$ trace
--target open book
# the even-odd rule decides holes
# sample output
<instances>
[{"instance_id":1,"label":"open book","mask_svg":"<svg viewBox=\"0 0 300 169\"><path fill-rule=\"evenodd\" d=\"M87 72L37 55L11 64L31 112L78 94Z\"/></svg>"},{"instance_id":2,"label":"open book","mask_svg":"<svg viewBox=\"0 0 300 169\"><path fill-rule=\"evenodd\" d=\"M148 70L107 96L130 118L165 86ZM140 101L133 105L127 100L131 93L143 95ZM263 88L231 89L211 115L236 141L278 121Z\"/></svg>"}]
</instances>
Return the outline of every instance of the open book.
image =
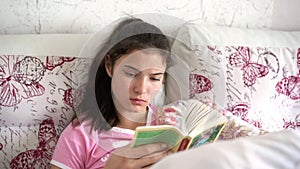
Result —
<instances>
[{"instance_id":1,"label":"open book","mask_svg":"<svg viewBox=\"0 0 300 169\"><path fill-rule=\"evenodd\" d=\"M227 118L221 114L218 109L216 109L204 103L200 102L196 100L188 100L184 102L184 106L181 106L182 118L179 126L169 125L143 126L137 127L135 133L131 146L135 147L146 144L155 143L167 143L173 147L173 151L180 151L199 146L210 142L214 142L218 137L222 130L226 124Z\"/></svg>"}]
</instances>

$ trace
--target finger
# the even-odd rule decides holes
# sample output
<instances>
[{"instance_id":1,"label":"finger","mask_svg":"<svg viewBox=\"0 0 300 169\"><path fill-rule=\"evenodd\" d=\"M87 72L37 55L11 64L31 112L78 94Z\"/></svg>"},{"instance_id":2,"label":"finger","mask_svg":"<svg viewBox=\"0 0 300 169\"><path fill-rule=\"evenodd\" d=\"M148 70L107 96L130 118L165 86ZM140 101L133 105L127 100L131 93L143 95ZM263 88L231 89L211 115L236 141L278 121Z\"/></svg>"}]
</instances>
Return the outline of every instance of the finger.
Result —
<instances>
[{"instance_id":1,"label":"finger","mask_svg":"<svg viewBox=\"0 0 300 169\"><path fill-rule=\"evenodd\" d=\"M162 152L158 152L147 156L141 157L143 158L138 159L137 164L138 166L142 166L142 168L146 168L154 164L163 158L168 155L168 151L164 151Z\"/></svg>"},{"instance_id":2,"label":"finger","mask_svg":"<svg viewBox=\"0 0 300 169\"><path fill-rule=\"evenodd\" d=\"M135 150L136 152L134 153L138 155L137 159L138 158L139 158L150 155L154 153L161 152L169 149L169 145L165 143L153 143L155 144L151 144L143 145L138 147L137 146Z\"/></svg>"},{"instance_id":3,"label":"finger","mask_svg":"<svg viewBox=\"0 0 300 169\"><path fill-rule=\"evenodd\" d=\"M170 106L172 107L168 107L164 109L164 113L170 113L175 115L176 116L183 116L182 110L181 109L174 106Z\"/></svg>"}]
</instances>

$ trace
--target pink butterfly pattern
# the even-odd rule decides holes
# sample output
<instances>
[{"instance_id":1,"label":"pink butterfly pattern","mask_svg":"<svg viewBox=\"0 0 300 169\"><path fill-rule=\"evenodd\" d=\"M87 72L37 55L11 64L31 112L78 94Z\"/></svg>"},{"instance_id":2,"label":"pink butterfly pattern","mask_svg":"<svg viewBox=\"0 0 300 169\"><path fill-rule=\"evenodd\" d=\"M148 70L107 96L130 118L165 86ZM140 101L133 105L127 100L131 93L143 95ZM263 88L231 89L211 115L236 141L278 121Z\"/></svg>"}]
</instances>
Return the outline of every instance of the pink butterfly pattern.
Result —
<instances>
[{"instance_id":1,"label":"pink butterfly pattern","mask_svg":"<svg viewBox=\"0 0 300 169\"><path fill-rule=\"evenodd\" d=\"M27 56L19 61L19 56L11 55L1 55L0 58L0 106L13 107L20 103L22 99L26 99L37 96L43 95L46 89L38 82L43 78L45 70L45 66L43 64L40 59L31 56Z\"/></svg>"},{"instance_id":2,"label":"pink butterfly pattern","mask_svg":"<svg viewBox=\"0 0 300 169\"><path fill-rule=\"evenodd\" d=\"M284 123L283 128L286 129L295 129L300 128L300 114L297 114L294 120L290 120L286 119L283 118Z\"/></svg>"},{"instance_id":3,"label":"pink butterfly pattern","mask_svg":"<svg viewBox=\"0 0 300 169\"><path fill-rule=\"evenodd\" d=\"M297 64L299 71L297 75L295 76L291 75L293 76L284 77L277 83L275 89L278 93L283 94L287 96L291 99L293 100L297 100L300 99L300 48L298 48L297 57Z\"/></svg>"},{"instance_id":4,"label":"pink butterfly pattern","mask_svg":"<svg viewBox=\"0 0 300 169\"><path fill-rule=\"evenodd\" d=\"M298 76L287 76L289 77L285 77L282 79L277 83L275 88L278 93L283 94L287 96L291 99L293 100L297 100L300 99L300 77Z\"/></svg>"},{"instance_id":5,"label":"pink butterfly pattern","mask_svg":"<svg viewBox=\"0 0 300 169\"><path fill-rule=\"evenodd\" d=\"M76 89L71 87L68 87L64 92L63 99L64 103L71 107L76 113L77 107L80 103L82 101L86 85L82 85L78 87Z\"/></svg>"},{"instance_id":6,"label":"pink butterfly pattern","mask_svg":"<svg viewBox=\"0 0 300 169\"><path fill-rule=\"evenodd\" d=\"M76 57L63 57L51 56L47 56L46 61L46 69L49 70L53 70L54 68L62 65L66 62L71 62L76 59L74 58Z\"/></svg>"},{"instance_id":7,"label":"pink butterfly pattern","mask_svg":"<svg viewBox=\"0 0 300 169\"><path fill-rule=\"evenodd\" d=\"M13 169L21 168L23 169L44 168L42 169L47 168L49 167L49 163L52 157L53 151L54 153L55 146L58 140L58 136L55 129L54 122L52 118L48 118L48 119L43 120L39 127L38 138L38 147L35 149L31 149L24 152L22 152L13 158L10 163L10 167Z\"/></svg>"},{"instance_id":8,"label":"pink butterfly pattern","mask_svg":"<svg viewBox=\"0 0 300 169\"><path fill-rule=\"evenodd\" d=\"M212 82L206 77L202 75L198 74L191 73L189 76L189 86L190 98L194 97L197 93L198 94L211 90L213 86Z\"/></svg>"},{"instance_id":9,"label":"pink butterfly pattern","mask_svg":"<svg viewBox=\"0 0 300 169\"><path fill-rule=\"evenodd\" d=\"M229 111L230 111L234 114L233 115L240 117L241 117L241 119L245 120L247 116L248 112L249 108L250 110L250 105L245 103L239 103L235 105L230 108Z\"/></svg>"},{"instance_id":10,"label":"pink butterfly pattern","mask_svg":"<svg viewBox=\"0 0 300 169\"><path fill-rule=\"evenodd\" d=\"M250 124L254 125L255 127L262 128L262 123L259 121L252 120L248 118L249 109L252 107L248 104L246 103L238 103L232 106L232 107L227 110L233 113L232 114L236 116L241 118L243 120Z\"/></svg>"},{"instance_id":11,"label":"pink butterfly pattern","mask_svg":"<svg viewBox=\"0 0 300 169\"><path fill-rule=\"evenodd\" d=\"M75 110L74 106L74 102L73 98L74 98L72 95L74 89L70 87L68 88L64 91L64 95L63 99L64 103L65 103L69 106L74 110Z\"/></svg>"},{"instance_id":12,"label":"pink butterfly pattern","mask_svg":"<svg viewBox=\"0 0 300 169\"><path fill-rule=\"evenodd\" d=\"M229 57L229 63L231 66L238 67L243 71L243 79L245 86L250 87L255 84L257 78L259 78L263 77L267 75L269 71L267 66L258 63L252 62L251 61L251 52L249 48L250 47L241 47L241 46L237 48L237 52L231 53Z\"/></svg>"}]
</instances>

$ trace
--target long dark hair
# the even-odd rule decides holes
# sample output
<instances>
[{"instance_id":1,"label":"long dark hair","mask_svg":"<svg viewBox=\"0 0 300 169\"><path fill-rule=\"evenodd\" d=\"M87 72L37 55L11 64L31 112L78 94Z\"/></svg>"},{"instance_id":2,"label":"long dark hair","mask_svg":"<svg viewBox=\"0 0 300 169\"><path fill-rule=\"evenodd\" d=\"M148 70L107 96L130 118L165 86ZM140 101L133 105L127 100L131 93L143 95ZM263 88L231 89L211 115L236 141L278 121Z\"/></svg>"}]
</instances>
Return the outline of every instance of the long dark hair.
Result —
<instances>
[{"instance_id":1,"label":"long dark hair","mask_svg":"<svg viewBox=\"0 0 300 169\"><path fill-rule=\"evenodd\" d=\"M115 63L122 55L127 54L135 50L140 50L150 48L156 48L161 50L162 55L167 57L167 67L170 51L170 45L168 39L159 28L140 19L134 18L129 18L119 23L92 62L89 73L89 78L84 96L82 101L76 109L77 116L81 122L84 121L89 121L92 129L99 130L107 130L119 123L119 119L116 112L112 97L111 88L111 77L107 74L105 66L105 59L110 59L112 69Z\"/></svg>"}]
</instances>

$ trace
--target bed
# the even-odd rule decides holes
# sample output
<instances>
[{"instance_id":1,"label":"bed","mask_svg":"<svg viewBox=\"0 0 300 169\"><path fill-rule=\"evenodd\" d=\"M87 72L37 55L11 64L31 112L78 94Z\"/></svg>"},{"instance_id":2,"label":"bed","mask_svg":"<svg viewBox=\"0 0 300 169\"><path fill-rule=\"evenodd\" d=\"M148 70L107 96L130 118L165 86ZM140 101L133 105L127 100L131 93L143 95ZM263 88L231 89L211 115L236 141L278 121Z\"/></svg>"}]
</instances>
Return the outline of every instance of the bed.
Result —
<instances>
[{"instance_id":1,"label":"bed","mask_svg":"<svg viewBox=\"0 0 300 169\"><path fill-rule=\"evenodd\" d=\"M295 168L299 164L300 150L298 141L299 137L300 119L299 109L300 103L300 32L274 31L265 29L254 29L227 27L202 23L188 23L177 20L164 22L159 18L150 21L160 26L164 32L170 36L175 64L167 70L168 75L163 93L157 99L155 104L160 105L180 99L195 99L210 103L223 110L231 122L221 136L218 142L193 150L172 155L157 164L152 168L173 168L186 157L191 159L188 166L182 161L184 168L196 168L205 162L204 168L223 167L234 168L242 168L247 165L256 168ZM0 136L0 168L48 168L57 140L62 131L71 120L74 114L74 99L72 95L73 89L79 87L86 74L86 67L91 61L92 49L96 49L100 46L93 46L93 41L106 34L102 32L94 34L56 34L34 35L0 35L0 42ZM278 154L275 165L273 159L268 158L258 166L257 160L266 156L265 151L269 154ZM215 165L214 159L204 160L209 155L213 157L218 156L225 161L219 165Z\"/></svg>"}]
</instances>

